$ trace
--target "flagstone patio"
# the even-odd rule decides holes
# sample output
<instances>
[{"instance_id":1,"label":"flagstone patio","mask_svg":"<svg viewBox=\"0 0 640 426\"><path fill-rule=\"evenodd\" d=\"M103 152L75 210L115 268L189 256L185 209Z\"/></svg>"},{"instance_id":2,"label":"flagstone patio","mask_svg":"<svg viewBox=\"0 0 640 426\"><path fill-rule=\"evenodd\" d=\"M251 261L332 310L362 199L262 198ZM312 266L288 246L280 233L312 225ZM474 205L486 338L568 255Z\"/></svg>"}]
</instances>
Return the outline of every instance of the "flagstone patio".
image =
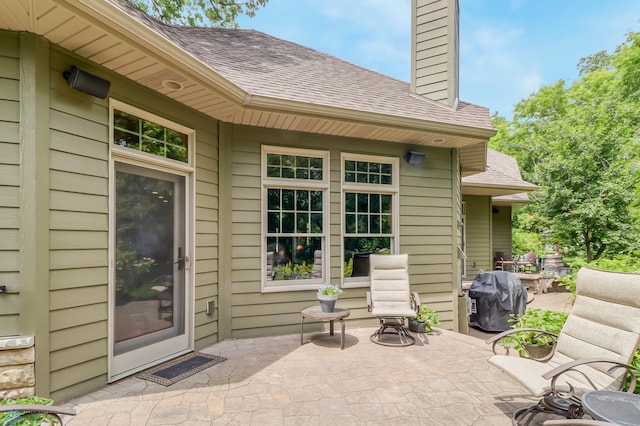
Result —
<instances>
[{"instance_id":1,"label":"flagstone patio","mask_svg":"<svg viewBox=\"0 0 640 426\"><path fill-rule=\"evenodd\" d=\"M226 357L226 361L168 387L135 378L128 378L65 404L76 409L78 414L68 420L68 425L213 425L224 424L247 425L402 425L406 424L443 425L511 425L510 415L515 409L535 401L516 382L487 362L492 353L480 338L448 331L426 336L412 346L401 348L379 346L368 341L373 328L351 328L347 326L346 347L340 351L340 335L330 336L326 333L305 333L305 344L301 346L299 334L274 337L223 341L202 351Z\"/></svg>"}]
</instances>

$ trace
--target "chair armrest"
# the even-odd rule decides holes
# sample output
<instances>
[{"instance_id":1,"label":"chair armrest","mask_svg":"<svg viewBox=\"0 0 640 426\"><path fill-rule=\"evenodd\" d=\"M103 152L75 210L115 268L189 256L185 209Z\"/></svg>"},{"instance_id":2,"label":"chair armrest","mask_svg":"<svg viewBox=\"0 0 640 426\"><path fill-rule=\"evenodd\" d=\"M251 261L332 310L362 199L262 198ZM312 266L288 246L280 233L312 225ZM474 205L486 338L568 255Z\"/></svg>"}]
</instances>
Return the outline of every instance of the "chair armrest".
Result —
<instances>
[{"instance_id":1,"label":"chair armrest","mask_svg":"<svg viewBox=\"0 0 640 426\"><path fill-rule=\"evenodd\" d=\"M29 416L34 415L48 415L52 416L58 420L61 425L62 421L61 415L76 416L76 411L72 409L41 404L16 404L14 405L0 405L0 412L15 412L17 416L13 417L14 422L19 419L28 419Z\"/></svg>"},{"instance_id":2,"label":"chair armrest","mask_svg":"<svg viewBox=\"0 0 640 426\"><path fill-rule=\"evenodd\" d=\"M535 332L538 334L545 334L553 337L556 339L559 337L555 334L544 330L533 328L518 328L504 331L490 338L485 341L486 344L492 344L492 350L494 354L497 354L496 350L496 346L505 338L515 333L522 332ZM553 349L550 354L546 355L545 357L539 358L531 357L531 359L542 362L549 360L553 355L555 351L555 341L553 344ZM506 353L508 356L509 352L509 348L505 347Z\"/></svg>"},{"instance_id":3,"label":"chair armrest","mask_svg":"<svg viewBox=\"0 0 640 426\"><path fill-rule=\"evenodd\" d=\"M412 292L411 295L412 309L417 313L419 309L421 303L420 302L420 298L418 293L416 292Z\"/></svg>"},{"instance_id":4,"label":"chair armrest","mask_svg":"<svg viewBox=\"0 0 640 426\"><path fill-rule=\"evenodd\" d=\"M72 415L76 415L76 411L72 409L61 407L47 405L41 404L17 404L13 405L0 405L0 412L22 411L26 412L37 413L51 414Z\"/></svg>"},{"instance_id":5,"label":"chair armrest","mask_svg":"<svg viewBox=\"0 0 640 426\"><path fill-rule=\"evenodd\" d=\"M368 312L371 312L372 310L372 304L371 293L372 292L368 291L366 293L367 304L367 308Z\"/></svg>"},{"instance_id":6,"label":"chair armrest","mask_svg":"<svg viewBox=\"0 0 640 426\"><path fill-rule=\"evenodd\" d=\"M551 390L553 393L557 393L555 384L561 375L569 371L575 371L581 374L594 389L598 389L595 385L584 373L575 368L579 366L594 363L602 363L615 364L606 372L610 374L617 369L622 368L626 370L621 386L618 390L622 390L626 382L626 377L630 377L630 385L627 392L632 393L634 392L637 384L636 374L640 375L640 370L633 366L604 358L585 358L569 362L561 365L543 374L542 377L546 379L551 379ZM568 384L570 388L570 393L573 394L573 388L571 384Z\"/></svg>"}]
</instances>

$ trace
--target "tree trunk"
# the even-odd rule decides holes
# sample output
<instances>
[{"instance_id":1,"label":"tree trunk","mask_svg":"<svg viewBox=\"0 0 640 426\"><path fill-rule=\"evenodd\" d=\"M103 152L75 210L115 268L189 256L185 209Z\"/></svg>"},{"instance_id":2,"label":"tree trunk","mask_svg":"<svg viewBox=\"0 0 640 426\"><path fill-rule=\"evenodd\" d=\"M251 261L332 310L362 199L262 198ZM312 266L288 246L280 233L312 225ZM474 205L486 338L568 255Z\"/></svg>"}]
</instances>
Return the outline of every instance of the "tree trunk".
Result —
<instances>
[{"instance_id":1,"label":"tree trunk","mask_svg":"<svg viewBox=\"0 0 640 426\"><path fill-rule=\"evenodd\" d=\"M589 235L590 234L586 233L584 234L586 253L586 258L588 264L592 261L592 247Z\"/></svg>"}]
</instances>

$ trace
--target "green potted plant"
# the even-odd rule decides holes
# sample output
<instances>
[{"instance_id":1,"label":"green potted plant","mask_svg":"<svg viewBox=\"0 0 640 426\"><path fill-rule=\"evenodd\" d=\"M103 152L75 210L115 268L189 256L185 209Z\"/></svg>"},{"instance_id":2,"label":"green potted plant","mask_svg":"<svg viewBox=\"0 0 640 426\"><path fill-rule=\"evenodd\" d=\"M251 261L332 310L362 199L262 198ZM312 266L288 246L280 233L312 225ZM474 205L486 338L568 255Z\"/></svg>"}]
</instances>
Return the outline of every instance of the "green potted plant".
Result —
<instances>
[{"instance_id":1,"label":"green potted plant","mask_svg":"<svg viewBox=\"0 0 640 426\"><path fill-rule=\"evenodd\" d=\"M317 297L320 303L321 308L323 312L333 312L335 305L337 299L339 295L343 293L343 290L336 285L332 284L325 284L319 287L317 294Z\"/></svg>"},{"instance_id":2,"label":"green potted plant","mask_svg":"<svg viewBox=\"0 0 640 426\"><path fill-rule=\"evenodd\" d=\"M519 351L521 356L537 359L542 359L553 351L556 339L562 328L567 318L567 313L553 311L536 308L531 308L519 316L512 314L511 323L511 328L516 329L533 329L535 330L520 331L514 333L504 338L501 344L510 346Z\"/></svg>"},{"instance_id":3,"label":"green potted plant","mask_svg":"<svg viewBox=\"0 0 640 426\"><path fill-rule=\"evenodd\" d=\"M415 317L409 319L409 330L420 333L430 333L433 331L433 327L439 325L439 318L435 310L428 308L426 304L421 304L418 309L417 313Z\"/></svg>"}]
</instances>

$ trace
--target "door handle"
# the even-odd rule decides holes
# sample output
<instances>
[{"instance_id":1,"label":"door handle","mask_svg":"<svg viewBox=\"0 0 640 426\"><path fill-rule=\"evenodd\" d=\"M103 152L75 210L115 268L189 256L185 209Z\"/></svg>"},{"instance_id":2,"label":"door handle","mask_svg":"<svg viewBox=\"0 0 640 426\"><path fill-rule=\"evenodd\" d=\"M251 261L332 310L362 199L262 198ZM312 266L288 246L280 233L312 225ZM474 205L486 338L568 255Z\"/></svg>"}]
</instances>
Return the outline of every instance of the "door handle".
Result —
<instances>
[{"instance_id":1,"label":"door handle","mask_svg":"<svg viewBox=\"0 0 640 426\"><path fill-rule=\"evenodd\" d=\"M173 263L178 265L178 270L182 270L184 267L185 263L185 259L183 256L182 249L183 251L182 247L179 247L178 250L178 258L176 262Z\"/></svg>"}]
</instances>

